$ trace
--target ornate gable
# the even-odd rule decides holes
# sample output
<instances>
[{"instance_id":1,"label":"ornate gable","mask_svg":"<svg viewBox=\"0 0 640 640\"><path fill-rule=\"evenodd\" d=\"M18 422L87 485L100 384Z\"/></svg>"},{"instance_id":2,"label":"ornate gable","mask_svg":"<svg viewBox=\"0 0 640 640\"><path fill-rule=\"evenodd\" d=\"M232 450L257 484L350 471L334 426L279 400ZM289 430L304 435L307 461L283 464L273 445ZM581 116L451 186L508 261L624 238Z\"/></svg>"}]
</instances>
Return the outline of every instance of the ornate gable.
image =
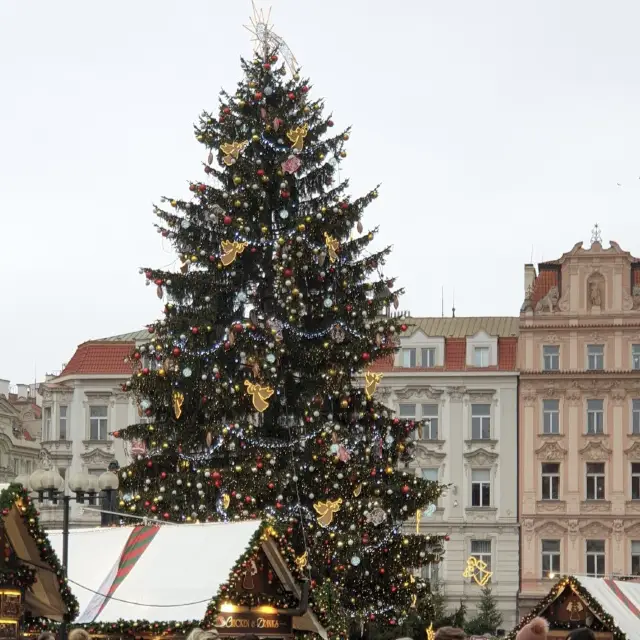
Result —
<instances>
[{"instance_id":1,"label":"ornate gable","mask_svg":"<svg viewBox=\"0 0 640 640\"><path fill-rule=\"evenodd\" d=\"M428 448L423 444L420 443L415 445L414 454L414 459L418 466L439 466L446 455L445 453Z\"/></svg>"},{"instance_id":2,"label":"ornate gable","mask_svg":"<svg viewBox=\"0 0 640 640\"><path fill-rule=\"evenodd\" d=\"M598 539L605 539L611 535L613 528L603 522L591 522L580 528L580 532L585 538Z\"/></svg>"},{"instance_id":3,"label":"ornate gable","mask_svg":"<svg viewBox=\"0 0 640 640\"><path fill-rule=\"evenodd\" d=\"M632 445L625 450L625 453L629 459L634 460L640 460L640 441L634 441Z\"/></svg>"},{"instance_id":4,"label":"ornate gable","mask_svg":"<svg viewBox=\"0 0 640 640\"><path fill-rule=\"evenodd\" d=\"M498 458L498 454L483 448L479 448L473 451L464 453L464 457L470 467L483 467L492 466Z\"/></svg>"},{"instance_id":5,"label":"ornate gable","mask_svg":"<svg viewBox=\"0 0 640 640\"><path fill-rule=\"evenodd\" d=\"M439 400L444 392L444 389L437 389L428 385L422 385L418 386L406 386L395 390L395 394L398 400L419 400L424 399Z\"/></svg>"}]
</instances>

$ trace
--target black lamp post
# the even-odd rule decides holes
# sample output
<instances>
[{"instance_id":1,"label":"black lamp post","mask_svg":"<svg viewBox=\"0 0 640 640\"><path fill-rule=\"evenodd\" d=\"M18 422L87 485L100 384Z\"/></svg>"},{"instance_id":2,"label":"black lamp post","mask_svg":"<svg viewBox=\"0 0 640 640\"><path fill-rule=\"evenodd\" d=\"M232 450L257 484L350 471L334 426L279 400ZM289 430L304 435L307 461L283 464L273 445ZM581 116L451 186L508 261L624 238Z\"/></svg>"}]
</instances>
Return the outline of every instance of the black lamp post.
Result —
<instances>
[{"instance_id":1,"label":"black lamp post","mask_svg":"<svg viewBox=\"0 0 640 640\"><path fill-rule=\"evenodd\" d=\"M30 489L37 493L39 503L47 500L56 505L62 503L63 522L62 527L62 566L66 579L68 567L68 553L71 501L73 499L78 504L97 505L100 498L104 509L105 501L109 506L113 504L119 483L117 472L119 467L117 463L112 462L109 466L109 470L97 477L84 472L72 474L69 479L68 485L71 492L76 495L72 496L64 492L64 480L55 469L37 470L30 476L29 481ZM64 619L60 628L59 640L67 640L67 623ZM111 524L112 514L100 514L109 516L108 523ZM102 516L100 524L105 525L105 520Z\"/></svg>"}]
</instances>

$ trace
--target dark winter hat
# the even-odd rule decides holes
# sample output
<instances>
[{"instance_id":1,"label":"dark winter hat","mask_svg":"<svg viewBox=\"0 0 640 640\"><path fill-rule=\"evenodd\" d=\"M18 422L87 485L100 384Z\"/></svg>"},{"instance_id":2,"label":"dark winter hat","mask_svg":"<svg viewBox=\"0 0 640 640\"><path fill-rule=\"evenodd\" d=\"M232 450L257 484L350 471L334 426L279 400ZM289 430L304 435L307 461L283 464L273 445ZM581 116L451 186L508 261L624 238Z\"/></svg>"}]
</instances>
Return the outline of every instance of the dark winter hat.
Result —
<instances>
[{"instance_id":1,"label":"dark winter hat","mask_svg":"<svg viewBox=\"0 0 640 640\"><path fill-rule=\"evenodd\" d=\"M516 636L516 640L546 640L549 627L549 625L546 619L540 617L536 617L520 629Z\"/></svg>"},{"instance_id":2,"label":"dark winter hat","mask_svg":"<svg viewBox=\"0 0 640 640\"><path fill-rule=\"evenodd\" d=\"M454 627L446 626L438 629L435 634L435 640L464 640L466 636L464 630Z\"/></svg>"}]
</instances>

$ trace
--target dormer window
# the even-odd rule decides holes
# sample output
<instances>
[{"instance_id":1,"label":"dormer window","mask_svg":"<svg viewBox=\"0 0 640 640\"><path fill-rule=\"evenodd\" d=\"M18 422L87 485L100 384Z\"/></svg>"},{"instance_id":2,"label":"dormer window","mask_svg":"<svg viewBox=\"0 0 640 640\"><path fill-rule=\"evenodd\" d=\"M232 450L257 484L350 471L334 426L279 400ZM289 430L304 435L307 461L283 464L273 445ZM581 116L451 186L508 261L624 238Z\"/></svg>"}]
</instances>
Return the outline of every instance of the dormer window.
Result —
<instances>
[{"instance_id":1,"label":"dormer window","mask_svg":"<svg viewBox=\"0 0 640 640\"><path fill-rule=\"evenodd\" d=\"M401 338L401 348L395 359L395 366L407 369L430 369L444 366L444 337L430 337L419 331L418 331L410 336Z\"/></svg>"},{"instance_id":2,"label":"dormer window","mask_svg":"<svg viewBox=\"0 0 640 640\"><path fill-rule=\"evenodd\" d=\"M402 350L402 367L407 368L416 368L416 348L406 348Z\"/></svg>"},{"instance_id":3,"label":"dormer window","mask_svg":"<svg viewBox=\"0 0 640 640\"><path fill-rule=\"evenodd\" d=\"M476 346L473 353L474 359L473 357L474 367L488 367L489 363L490 351L488 346Z\"/></svg>"},{"instance_id":4,"label":"dormer window","mask_svg":"<svg viewBox=\"0 0 640 640\"><path fill-rule=\"evenodd\" d=\"M421 366L424 368L431 368L436 366L436 351L435 347L431 347L427 348L421 348Z\"/></svg>"}]
</instances>

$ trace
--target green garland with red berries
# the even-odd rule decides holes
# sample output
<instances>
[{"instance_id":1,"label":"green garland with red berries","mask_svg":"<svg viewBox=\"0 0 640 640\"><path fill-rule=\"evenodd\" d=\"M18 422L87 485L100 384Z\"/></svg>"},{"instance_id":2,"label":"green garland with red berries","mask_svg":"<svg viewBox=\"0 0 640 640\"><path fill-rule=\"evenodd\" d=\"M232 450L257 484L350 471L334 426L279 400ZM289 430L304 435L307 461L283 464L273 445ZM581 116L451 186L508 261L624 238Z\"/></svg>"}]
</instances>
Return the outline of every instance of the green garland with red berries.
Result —
<instances>
[{"instance_id":1,"label":"green garland with red berries","mask_svg":"<svg viewBox=\"0 0 640 640\"><path fill-rule=\"evenodd\" d=\"M36 543L41 559L57 576L62 599L67 609L66 620L71 621L78 615L79 605L77 600L70 590L63 568L44 530L39 521L39 513L24 487L18 484L12 484L0 493L0 508L3 518L7 517L14 506L18 511L30 535ZM35 569L23 566L16 571L12 571L16 586L31 587L36 580Z\"/></svg>"}]
</instances>

